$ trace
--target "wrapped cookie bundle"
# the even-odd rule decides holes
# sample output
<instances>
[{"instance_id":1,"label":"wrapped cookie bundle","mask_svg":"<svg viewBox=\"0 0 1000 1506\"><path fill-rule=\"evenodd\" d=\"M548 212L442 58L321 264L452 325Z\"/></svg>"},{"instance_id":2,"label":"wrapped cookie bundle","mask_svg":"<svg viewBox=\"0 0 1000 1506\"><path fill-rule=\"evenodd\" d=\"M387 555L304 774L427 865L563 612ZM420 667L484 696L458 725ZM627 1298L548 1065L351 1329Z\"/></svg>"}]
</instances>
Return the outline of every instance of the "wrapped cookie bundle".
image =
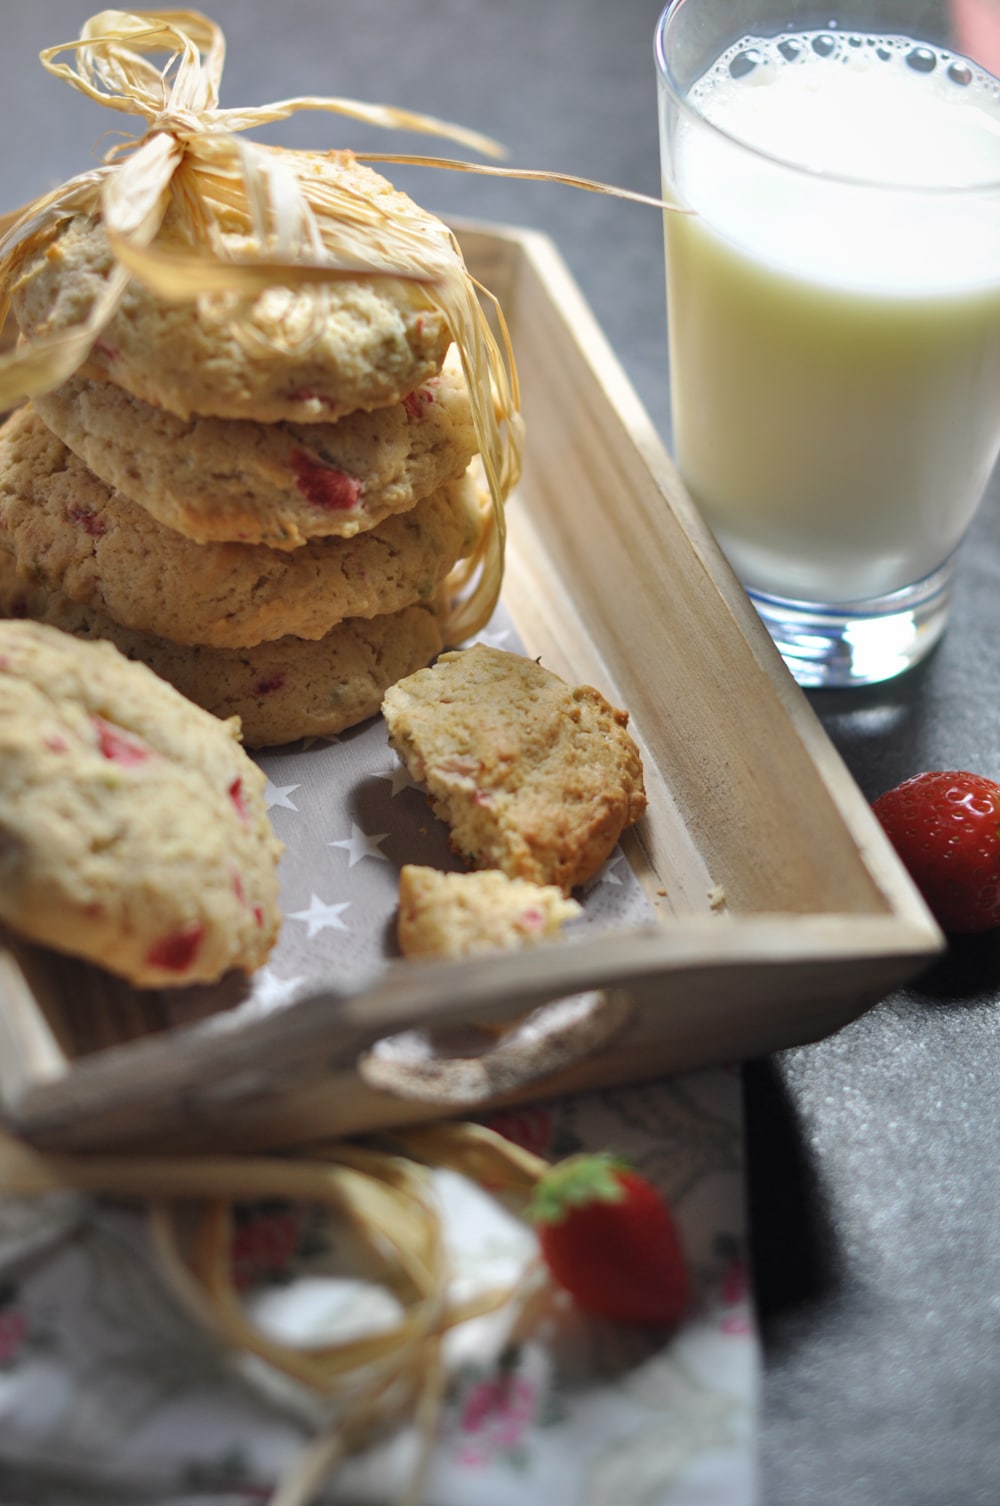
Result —
<instances>
[{"instance_id":1,"label":"wrapped cookie bundle","mask_svg":"<svg viewBox=\"0 0 1000 1506\"><path fill-rule=\"evenodd\" d=\"M14 218L0 244L0 280L22 340L0 369L0 402L23 401L0 431L0 615L32 617L84 638L108 639L217 716L239 715L250 747L333 733L375 714L389 686L482 625L496 601L502 569L504 501L519 472L520 439L516 380L501 318L496 339L451 231L347 152L306 153L250 145L232 133L308 106L452 134L482 148L490 143L420 117L328 100L294 100L253 111L217 108L224 42L216 26L196 14L140 15L104 11L85 26L69 66L57 47L42 54L43 65L105 105L146 118L146 134ZM165 52L169 59L160 73L146 59Z\"/></svg>"}]
</instances>

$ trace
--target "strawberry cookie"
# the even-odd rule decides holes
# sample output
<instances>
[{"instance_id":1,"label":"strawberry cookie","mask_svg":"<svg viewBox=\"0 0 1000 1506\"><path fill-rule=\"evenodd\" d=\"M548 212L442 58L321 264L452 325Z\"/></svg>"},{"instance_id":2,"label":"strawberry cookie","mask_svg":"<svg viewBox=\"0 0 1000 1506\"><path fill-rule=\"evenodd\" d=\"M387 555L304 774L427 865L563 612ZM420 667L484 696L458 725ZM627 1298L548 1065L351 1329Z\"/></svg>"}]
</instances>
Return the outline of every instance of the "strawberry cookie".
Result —
<instances>
[{"instance_id":1,"label":"strawberry cookie","mask_svg":"<svg viewBox=\"0 0 1000 1506\"><path fill-rule=\"evenodd\" d=\"M2 621L0 625L0 920L32 941L96 962L139 986L157 987L215 981L232 968L249 973L264 963L279 931L277 866L281 845L270 827L263 799L265 777L240 746L238 721L223 722L194 706L141 665L131 663L110 644L87 644L33 621Z\"/></svg>"},{"instance_id":2,"label":"strawberry cookie","mask_svg":"<svg viewBox=\"0 0 1000 1506\"><path fill-rule=\"evenodd\" d=\"M627 729L628 713L614 707L592 686L571 687L532 659L479 644L441 655L435 664L389 688L382 707L390 743L416 782L426 787L434 811L449 825L451 845L477 868L497 868L508 876L560 887L565 893L589 879L609 856L623 830L641 817L646 805L640 752Z\"/></svg>"}]
</instances>

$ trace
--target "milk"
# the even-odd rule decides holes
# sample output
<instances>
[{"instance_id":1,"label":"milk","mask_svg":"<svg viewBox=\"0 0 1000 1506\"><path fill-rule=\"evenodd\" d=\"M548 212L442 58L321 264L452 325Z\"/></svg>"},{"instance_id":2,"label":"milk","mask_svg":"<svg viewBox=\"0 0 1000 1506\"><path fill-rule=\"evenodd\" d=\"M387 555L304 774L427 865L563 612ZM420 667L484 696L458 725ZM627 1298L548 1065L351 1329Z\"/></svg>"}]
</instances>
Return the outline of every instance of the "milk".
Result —
<instances>
[{"instance_id":1,"label":"milk","mask_svg":"<svg viewBox=\"0 0 1000 1506\"><path fill-rule=\"evenodd\" d=\"M665 215L675 453L680 470L742 580L752 588L792 598L831 602L873 597L910 584L936 568L960 542L981 498L1000 447L1000 97L996 80L949 54L931 51L908 39L805 32L771 41L744 39L701 78L673 124L665 161L665 191L696 212Z\"/></svg>"}]
</instances>

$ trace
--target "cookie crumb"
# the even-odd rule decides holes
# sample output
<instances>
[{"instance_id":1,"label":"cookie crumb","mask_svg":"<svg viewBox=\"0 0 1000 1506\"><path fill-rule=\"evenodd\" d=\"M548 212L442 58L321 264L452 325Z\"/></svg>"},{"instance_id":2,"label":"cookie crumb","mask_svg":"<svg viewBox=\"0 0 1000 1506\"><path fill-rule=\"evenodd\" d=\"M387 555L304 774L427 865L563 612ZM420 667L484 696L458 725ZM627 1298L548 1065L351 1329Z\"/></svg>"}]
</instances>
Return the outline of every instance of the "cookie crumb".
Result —
<instances>
[{"instance_id":1,"label":"cookie crumb","mask_svg":"<svg viewBox=\"0 0 1000 1506\"><path fill-rule=\"evenodd\" d=\"M509 878L499 870L444 872L426 866L407 864L400 872L397 934L401 953L406 957L466 957L488 952L518 949L556 937L566 923L582 915L582 907L573 899L564 897L558 886L541 886L525 880Z\"/></svg>"}]
</instances>

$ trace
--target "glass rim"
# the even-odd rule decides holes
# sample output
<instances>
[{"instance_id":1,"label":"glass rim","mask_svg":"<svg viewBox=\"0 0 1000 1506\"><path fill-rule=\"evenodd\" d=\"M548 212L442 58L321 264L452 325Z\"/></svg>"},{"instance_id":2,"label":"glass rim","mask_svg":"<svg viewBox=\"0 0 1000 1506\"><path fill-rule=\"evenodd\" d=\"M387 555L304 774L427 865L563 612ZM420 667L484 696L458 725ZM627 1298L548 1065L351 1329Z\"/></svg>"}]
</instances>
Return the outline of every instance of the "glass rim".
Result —
<instances>
[{"instance_id":1,"label":"glass rim","mask_svg":"<svg viewBox=\"0 0 1000 1506\"><path fill-rule=\"evenodd\" d=\"M757 146L710 120L687 95L675 77L667 57L666 32L671 22L683 5L698 0L668 0L657 21L654 36L654 52L659 83L668 90L682 116L711 132L716 138L775 166L813 180L869 190L889 191L896 194L947 198L972 194L1000 193L1000 177L978 179L963 183L906 183L870 176L860 176L815 167ZM982 65L956 52L955 56L988 73ZM836 32L839 23L832 21L824 29Z\"/></svg>"}]
</instances>

